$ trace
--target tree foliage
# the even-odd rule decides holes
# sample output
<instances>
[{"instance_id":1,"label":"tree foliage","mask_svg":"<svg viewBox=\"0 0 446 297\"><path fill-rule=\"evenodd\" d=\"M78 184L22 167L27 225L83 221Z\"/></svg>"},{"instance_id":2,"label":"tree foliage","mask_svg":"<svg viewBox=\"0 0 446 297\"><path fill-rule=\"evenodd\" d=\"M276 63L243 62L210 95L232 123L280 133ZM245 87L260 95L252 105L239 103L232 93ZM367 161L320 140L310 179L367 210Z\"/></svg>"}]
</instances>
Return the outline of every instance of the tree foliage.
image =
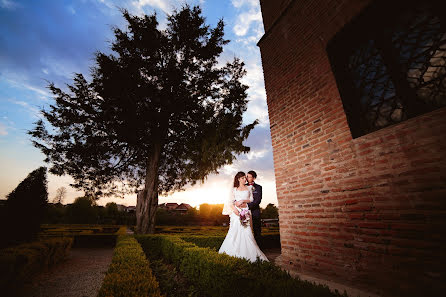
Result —
<instances>
[{"instance_id":1,"label":"tree foliage","mask_svg":"<svg viewBox=\"0 0 446 297\"><path fill-rule=\"evenodd\" d=\"M261 216L262 218L267 219L277 219L279 215L278 210L278 209L274 204L270 203L264 208L266 209L262 209Z\"/></svg>"},{"instance_id":2,"label":"tree foliage","mask_svg":"<svg viewBox=\"0 0 446 297\"><path fill-rule=\"evenodd\" d=\"M97 210L95 209L93 201L91 197L83 196L85 197L79 197L75 199L75 201L67 206L66 213L67 221L71 223L85 223L92 224L97 223Z\"/></svg>"},{"instance_id":3,"label":"tree foliage","mask_svg":"<svg viewBox=\"0 0 446 297\"><path fill-rule=\"evenodd\" d=\"M55 102L49 109L41 111L53 130L51 134L43 120L37 121L34 129L27 132L33 137L33 144L46 155L45 161L51 164L50 172L57 175L69 174L74 178L73 187L84 190L97 198L141 189L147 175L148 160L155 151L155 144L161 145L159 162L156 174L158 193L165 194L182 189L184 185L205 179L208 174L218 172L218 168L233 161L237 155L250 151L243 143L257 122L242 127L242 116L247 104L247 86L240 81L245 74L244 63L237 58L219 67L217 59L228 41L224 39L224 24L221 19L214 29L206 24L199 7L185 6L168 17L167 29L160 31L156 15L134 16L124 9L122 13L128 24L126 31L114 27L115 39L111 47L114 54L96 53L96 63L91 69L93 80L89 83L80 72L74 76L74 84L68 85L69 93L51 83L48 87L54 95Z\"/></svg>"},{"instance_id":4,"label":"tree foliage","mask_svg":"<svg viewBox=\"0 0 446 297\"><path fill-rule=\"evenodd\" d=\"M6 228L3 233L4 237L8 244L34 240L40 230L40 225L45 215L48 202L47 179L46 173L47 167L40 167L29 174L12 192L7 195L7 199L5 207L5 221L2 222L2 228Z\"/></svg>"},{"instance_id":5,"label":"tree foliage","mask_svg":"<svg viewBox=\"0 0 446 297\"><path fill-rule=\"evenodd\" d=\"M133 191L138 193L137 208L137 232L150 233L154 231L154 222L159 194L167 194L183 189L185 185L203 181L210 173L217 173L221 166L232 163L239 154L248 152L250 148L243 144L258 121L243 126L242 118L247 106L247 87L240 81L246 73L243 62L237 59L220 66L218 59L228 41L224 39L224 24L221 19L214 29L206 24L200 8L186 5L169 16L166 30L159 29L156 15L135 16L122 9L122 13L127 23L127 29L114 28L115 39L111 45L112 54L96 53L96 63L91 69L92 81L88 83L82 74L76 74L68 93L50 83L49 88L54 95L55 102L48 111L42 110L43 115L53 128L52 132L48 131L43 120L37 121L34 129L27 132L33 137L33 144L45 154L45 161L51 164L50 172L59 175L68 174L74 178L73 187L82 189L95 198Z\"/></svg>"},{"instance_id":6,"label":"tree foliage","mask_svg":"<svg viewBox=\"0 0 446 297\"><path fill-rule=\"evenodd\" d=\"M53 198L52 203L57 204L62 204L66 196L67 191L65 187L61 187L57 189L56 192L55 196Z\"/></svg>"}]
</instances>

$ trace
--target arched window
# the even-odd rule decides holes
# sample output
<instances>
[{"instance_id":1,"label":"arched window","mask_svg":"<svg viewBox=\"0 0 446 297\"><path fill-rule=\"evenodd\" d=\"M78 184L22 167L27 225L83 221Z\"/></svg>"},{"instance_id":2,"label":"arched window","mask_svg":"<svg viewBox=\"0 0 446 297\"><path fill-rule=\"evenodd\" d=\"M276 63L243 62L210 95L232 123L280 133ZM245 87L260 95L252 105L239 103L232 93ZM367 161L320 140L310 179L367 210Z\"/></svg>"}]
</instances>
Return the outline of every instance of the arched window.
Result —
<instances>
[{"instance_id":1,"label":"arched window","mask_svg":"<svg viewBox=\"0 0 446 297\"><path fill-rule=\"evenodd\" d=\"M393 1L375 1L358 16L343 28L328 44L327 50L353 137L355 138L430 111L446 106L446 14L441 1L430 0L420 1Z\"/></svg>"}]
</instances>

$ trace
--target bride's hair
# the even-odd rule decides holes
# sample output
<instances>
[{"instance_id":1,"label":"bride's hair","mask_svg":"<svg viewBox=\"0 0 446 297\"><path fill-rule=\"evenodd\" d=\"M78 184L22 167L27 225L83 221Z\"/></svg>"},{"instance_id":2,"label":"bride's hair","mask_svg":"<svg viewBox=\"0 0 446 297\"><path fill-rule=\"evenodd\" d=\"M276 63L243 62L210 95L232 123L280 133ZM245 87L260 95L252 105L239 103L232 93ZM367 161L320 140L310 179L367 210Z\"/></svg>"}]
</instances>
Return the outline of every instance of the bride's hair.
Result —
<instances>
[{"instance_id":1,"label":"bride's hair","mask_svg":"<svg viewBox=\"0 0 446 297\"><path fill-rule=\"evenodd\" d=\"M239 178L243 177L244 175L245 177L245 173L240 171L240 172L237 173L234 178L234 186L235 188L239 187Z\"/></svg>"}]
</instances>

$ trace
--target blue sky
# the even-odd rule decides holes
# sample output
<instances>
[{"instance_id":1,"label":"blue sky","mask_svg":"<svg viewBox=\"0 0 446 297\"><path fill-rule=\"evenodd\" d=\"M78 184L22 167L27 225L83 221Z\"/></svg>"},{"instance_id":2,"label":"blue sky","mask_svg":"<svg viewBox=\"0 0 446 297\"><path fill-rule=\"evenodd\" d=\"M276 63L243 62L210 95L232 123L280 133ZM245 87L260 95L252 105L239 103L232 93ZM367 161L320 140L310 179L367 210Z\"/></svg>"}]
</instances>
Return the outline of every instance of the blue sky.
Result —
<instances>
[{"instance_id":1,"label":"blue sky","mask_svg":"<svg viewBox=\"0 0 446 297\"><path fill-rule=\"evenodd\" d=\"M269 203L277 204L271 142L260 52L256 44L264 32L258 0L191 0L187 1L167 0L115 0L50 0L34 1L0 0L0 198L4 198L10 192L33 170L44 165L44 156L38 149L33 147L26 131L32 128L35 121L41 117L39 111L40 107L47 107L54 101L46 88L48 82L53 82L60 87L72 82L74 73L82 73L88 77L89 67L94 64L94 51L110 52L109 45L113 39L112 26L117 26L125 30L125 22L117 7L127 8L133 14L151 14L156 11L161 29L166 26L166 15L185 3L201 6L207 23L213 27L221 17L225 21L225 38L231 40L220 57L221 64L238 56L246 63L247 75L243 81L250 86L248 109L244 116L245 124L259 118L260 123L252 132L246 143L252 149L249 154L242 155L231 165L223 167L218 175L211 175L205 182L168 197L161 197L160 202L184 202L196 206L202 203L222 203L229 191L233 176L238 170L247 171L253 169L258 172L258 183L263 186L264 194L261 206L265 207ZM68 192L65 204L84 194L69 187L71 178L67 176L59 177L48 174L49 199L53 198L58 187L65 186ZM127 205L136 205L136 195L128 195L123 198L113 198L101 199L98 203L102 205L111 201Z\"/></svg>"}]
</instances>

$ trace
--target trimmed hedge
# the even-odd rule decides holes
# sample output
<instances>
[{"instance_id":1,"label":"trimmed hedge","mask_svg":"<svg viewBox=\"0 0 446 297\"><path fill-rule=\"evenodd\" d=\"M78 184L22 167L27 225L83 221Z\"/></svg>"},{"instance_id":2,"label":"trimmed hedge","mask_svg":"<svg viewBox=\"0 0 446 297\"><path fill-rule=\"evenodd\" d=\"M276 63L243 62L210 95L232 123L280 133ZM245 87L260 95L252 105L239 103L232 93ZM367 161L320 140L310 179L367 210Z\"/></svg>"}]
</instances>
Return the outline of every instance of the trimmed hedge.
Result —
<instances>
[{"instance_id":1,"label":"trimmed hedge","mask_svg":"<svg viewBox=\"0 0 446 297\"><path fill-rule=\"evenodd\" d=\"M191 242L195 244L200 247L208 247L217 251L218 251L222 244L226 235L211 236L195 235L185 235L187 236L177 235L182 239L188 242ZM270 248L281 248L280 241L280 234L268 234L266 235L262 235L258 240L258 244L261 249Z\"/></svg>"},{"instance_id":2,"label":"trimmed hedge","mask_svg":"<svg viewBox=\"0 0 446 297\"><path fill-rule=\"evenodd\" d=\"M62 224L58 225L52 224L54 225L42 225L43 232L40 235L41 238L66 237L66 236L73 237L73 247L94 247L115 246L117 237L119 235L123 235L127 234L127 227L120 225L89 225L67 224Z\"/></svg>"},{"instance_id":3,"label":"trimmed hedge","mask_svg":"<svg viewBox=\"0 0 446 297\"><path fill-rule=\"evenodd\" d=\"M182 235L178 236L185 241L193 243L199 247L208 248L218 251L222 244L225 238L225 236L204 236L200 235L192 236L180 236Z\"/></svg>"},{"instance_id":4,"label":"trimmed hedge","mask_svg":"<svg viewBox=\"0 0 446 297\"><path fill-rule=\"evenodd\" d=\"M126 235L127 233L127 227L125 226L121 226L116 233L118 235Z\"/></svg>"},{"instance_id":5,"label":"trimmed hedge","mask_svg":"<svg viewBox=\"0 0 446 297\"><path fill-rule=\"evenodd\" d=\"M162 296L159 289L159 285L149 266L149 263L139 243L131 235L120 235L118 238L111 264L110 265L98 295L99 297L106 296Z\"/></svg>"},{"instance_id":6,"label":"trimmed hedge","mask_svg":"<svg viewBox=\"0 0 446 297\"><path fill-rule=\"evenodd\" d=\"M259 261L251 263L247 260L229 256L225 254L220 254L210 248L202 248L177 236L147 235L136 235L135 237L141 244L145 252L155 257L161 256L177 266L184 275L197 286L200 292L207 296L279 296L320 297L347 296L345 292L343 296L336 292L329 291L329 287L293 278L287 273L272 263Z\"/></svg>"},{"instance_id":7,"label":"trimmed hedge","mask_svg":"<svg viewBox=\"0 0 446 297\"><path fill-rule=\"evenodd\" d=\"M0 250L0 292L6 292L11 293L15 287L19 286L36 274L46 269L50 266L64 259L67 255L73 243L73 238L65 237L67 238L57 238L43 239L34 242L21 244L14 247L5 248Z\"/></svg>"}]
</instances>

